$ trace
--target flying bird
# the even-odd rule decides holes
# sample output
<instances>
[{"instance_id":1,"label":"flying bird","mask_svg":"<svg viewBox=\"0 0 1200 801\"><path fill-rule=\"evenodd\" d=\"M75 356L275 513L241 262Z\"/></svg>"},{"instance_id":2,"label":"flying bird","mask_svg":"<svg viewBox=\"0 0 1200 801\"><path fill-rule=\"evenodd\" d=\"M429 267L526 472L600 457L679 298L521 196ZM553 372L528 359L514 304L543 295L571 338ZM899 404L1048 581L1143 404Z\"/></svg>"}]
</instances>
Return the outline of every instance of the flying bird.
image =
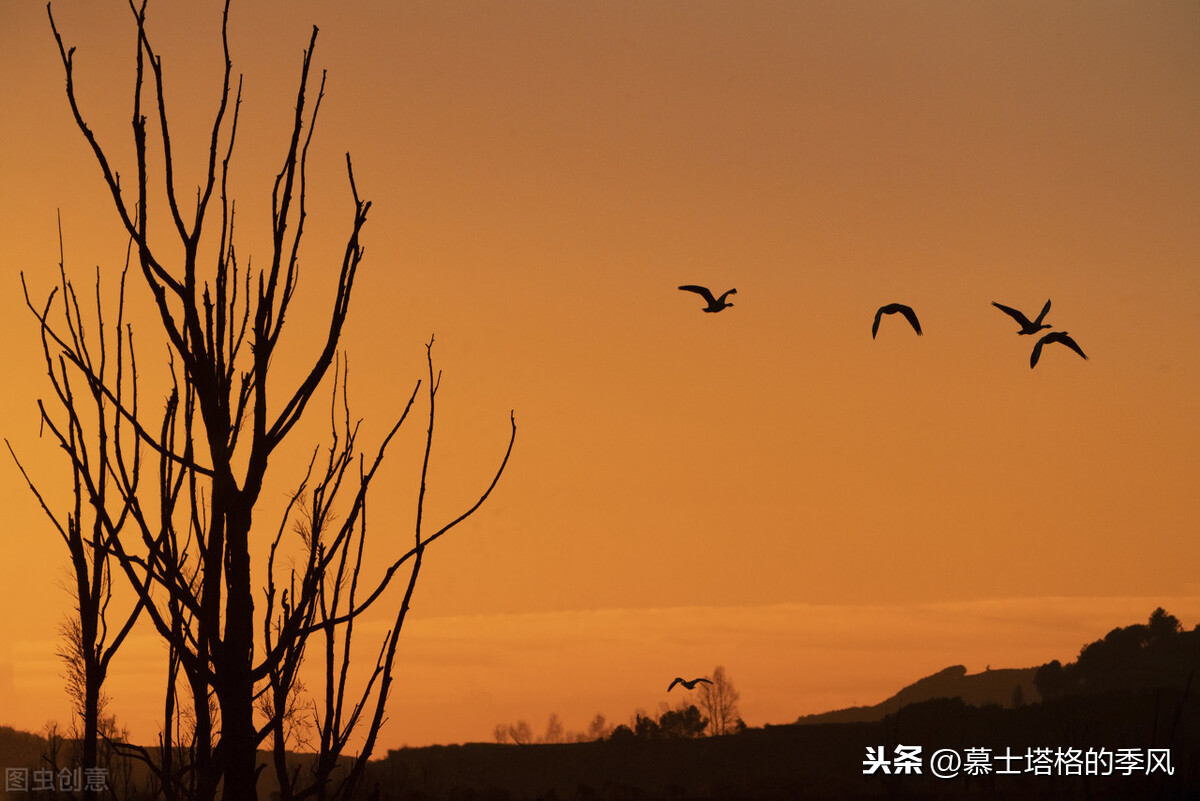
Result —
<instances>
[{"instance_id":1,"label":"flying bird","mask_svg":"<svg viewBox=\"0 0 1200 801\"><path fill-rule=\"evenodd\" d=\"M702 682L712 684L712 681L706 678L696 678L689 681L685 680L681 677L676 677L671 683L668 688L669 693L677 684L681 684L688 690L694 690L697 683Z\"/></svg>"},{"instance_id":2,"label":"flying bird","mask_svg":"<svg viewBox=\"0 0 1200 801\"><path fill-rule=\"evenodd\" d=\"M991 303L996 307L1013 318L1021 327L1018 335L1029 335L1038 333L1040 330L1052 327L1048 324L1044 324L1043 321L1051 306L1052 301L1048 300L1035 320L1031 321L1021 312L1015 309L996 302Z\"/></svg>"},{"instance_id":3,"label":"flying bird","mask_svg":"<svg viewBox=\"0 0 1200 801\"><path fill-rule=\"evenodd\" d=\"M1057 342L1065 345L1073 350L1086 360L1088 358L1077 343L1065 332L1054 332L1044 335L1035 345L1030 358L1030 365L1031 369L1037 364L1041 354L1042 349L1045 344Z\"/></svg>"},{"instance_id":4,"label":"flying bird","mask_svg":"<svg viewBox=\"0 0 1200 801\"><path fill-rule=\"evenodd\" d=\"M881 318L883 314L891 314L899 312L906 318L915 330L918 335L922 335L922 330L920 324L916 315L912 308L906 305L897 303L892 303L879 308L875 315L872 330L872 337L875 338L879 327Z\"/></svg>"},{"instance_id":5,"label":"flying bird","mask_svg":"<svg viewBox=\"0 0 1200 801\"><path fill-rule=\"evenodd\" d=\"M726 302L727 295L736 294L737 289L731 289L724 293L719 298L715 298L711 291L705 287L697 285L683 285L678 287L681 290L693 292L701 295L706 301L708 306L702 310L707 313L711 313L718 312L728 307L732 307L734 304Z\"/></svg>"}]
</instances>

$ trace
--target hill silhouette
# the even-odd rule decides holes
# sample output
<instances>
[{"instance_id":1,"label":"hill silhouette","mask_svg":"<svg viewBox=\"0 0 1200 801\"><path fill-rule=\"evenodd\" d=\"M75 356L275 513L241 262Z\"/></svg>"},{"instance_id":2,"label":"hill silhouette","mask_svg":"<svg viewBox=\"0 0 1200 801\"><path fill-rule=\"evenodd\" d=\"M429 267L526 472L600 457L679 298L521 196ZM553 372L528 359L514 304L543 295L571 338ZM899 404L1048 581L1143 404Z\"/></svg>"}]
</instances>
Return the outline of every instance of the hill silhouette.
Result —
<instances>
[{"instance_id":1,"label":"hill silhouette","mask_svg":"<svg viewBox=\"0 0 1200 801\"><path fill-rule=\"evenodd\" d=\"M963 665L954 665L909 685L881 704L804 717L794 724L767 727L716 738L660 740L626 738L592 743L527 747L483 744L393 751L370 772L387 790L380 798L772 799L977 798L1000 799L1200 799L1200 693L1193 692L1192 679L1200 662L1200 628L1185 633L1175 618L1158 608L1147 623L1112 630L1104 639L1084 646L1077 661L1064 666L1055 661L1037 668L989 670L970 676ZM921 774L867 773L864 754L875 747L889 754L902 745L921 747L927 756L941 749L1019 756L1018 766L1039 754L1062 760L1060 767L1033 768L1004 775L960 773L950 780L932 776L927 764ZM1102 772L1117 751L1141 757L1140 767ZM1094 758L1095 773L1071 773L1072 758ZM1167 761L1151 771L1151 752Z\"/></svg>"},{"instance_id":2,"label":"hill silhouette","mask_svg":"<svg viewBox=\"0 0 1200 801\"><path fill-rule=\"evenodd\" d=\"M484 743L391 751L386 760L370 764L368 779L381 785L381 799L506 799L510 801L542 799L683 799L847 801L853 799L1061 799L1065 801L1151 799L1170 801L1200 798L1200 701L1179 694L1111 693L1059 699L1009 709L971 706L958 699L937 699L910 705L878 722L775 725L719 737L668 740L628 739L557 745L516 746ZM926 761L921 774L866 774L864 756L867 748L883 748L890 757L898 745L920 746L925 758L940 750L987 749L990 754L1017 754L1017 772L1012 775L957 775L945 779L932 775ZM1168 751L1171 772L1137 770L1129 775L1071 775L1026 773L1024 756L1037 750L1085 752L1126 748L1145 755L1149 748Z\"/></svg>"},{"instance_id":3,"label":"hill silhouette","mask_svg":"<svg viewBox=\"0 0 1200 801\"><path fill-rule=\"evenodd\" d=\"M1142 624L1115 629L1102 639L1084 646L1076 662L970 674L958 664L908 685L882 704L806 717L797 723L746 730L725 736L677 739L629 737L570 744L471 744L395 750L368 765L365 785L376 799L655 799L759 799L763 801L901 798L912 799L1060 799L1067 801L1134 799L1200 800L1200 695L1192 681L1200 662L1200 627L1185 633L1177 620L1159 608ZM920 748L926 760L939 750L1013 755L1019 767L1043 749L1047 757L1091 754L1108 773L1071 773L1068 768L1012 770L973 775L961 770L949 779L932 775L930 760L919 773L867 771L872 749L891 758L901 746ZM0 759L11 765L28 764L41 737L0 728ZM884 708L895 705L873 721L833 722L817 718ZM1035 681L1048 690L1040 700L1036 690L1027 691L1028 704L1012 705L1014 689ZM1128 771L1113 768L1115 753L1132 752L1143 760ZM1152 752L1160 756L1157 769L1150 770Z\"/></svg>"},{"instance_id":4,"label":"hill silhouette","mask_svg":"<svg viewBox=\"0 0 1200 801\"><path fill-rule=\"evenodd\" d=\"M45 738L35 734L0 725L0 766L17 768L24 767L30 768L38 765L45 750L46 742Z\"/></svg>"},{"instance_id":5,"label":"hill silhouette","mask_svg":"<svg viewBox=\"0 0 1200 801\"><path fill-rule=\"evenodd\" d=\"M1014 698L1024 704L1041 699L1033 682L1038 668L1029 668L988 670L975 674L968 674L965 665L954 665L923 678L905 687L884 701L874 705L853 707L802 716L796 720L797 724L851 723L879 721L907 705L942 698L961 698L965 703L975 706L993 705L1007 707L1016 705Z\"/></svg>"}]
</instances>

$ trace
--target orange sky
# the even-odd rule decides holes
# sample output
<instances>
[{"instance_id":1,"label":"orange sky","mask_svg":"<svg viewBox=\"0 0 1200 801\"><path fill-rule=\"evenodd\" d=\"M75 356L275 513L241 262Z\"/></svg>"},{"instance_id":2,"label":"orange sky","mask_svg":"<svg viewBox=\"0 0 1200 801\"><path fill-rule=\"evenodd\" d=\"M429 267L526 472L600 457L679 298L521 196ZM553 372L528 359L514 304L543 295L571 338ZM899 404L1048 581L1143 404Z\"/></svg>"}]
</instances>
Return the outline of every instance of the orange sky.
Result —
<instances>
[{"instance_id":1,"label":"orange sky","mask_svg":"<svg viewBox=\"0 0 1200 801\"><path fill-rule=\"evenodd\" d=\"M376 439L423 372L424 343L433 332L443 379L430 503L433 518L447 519L479 495L504 449L509 409L516 409L519 434L508 472L480 515L433 549L415 599L412 636L385 745L488 739L495 723L525 717L537 729L552 711L578 730L598 711L615 720L658 703L671 676L728 667L754 726L851 703L873 703L914 678L960 661L974 670L1072 658L1081 644L1164 605L1190 627L1199 621L1200 479L1200 7L1186 1L1160 4L724 2L390 4L244 3L231 12L231 50L245 83L235 170L243 253L266 258L270 181L282 157L300 58L312 24L321 26L315 61L329 76L311 157L308 236L287 348L299 360L314 347L352 210L342 153L353 154L360 193L374 202L347 336L355 411ZM39 297L51 288L58 258L55 210L61 208L68 269L86 286L96 265L115 276L125 245L97 168L69 116L58 57L42 3L7 3L0 12L0 318L8 374L0 398L3 434L44 484L64 474L47 438L38 439L36 398L48 396L36 330L19 294L22 269ZM32 728L65 715L54 655L56 631L69 606L66 556L11 463L0 469L5 557L0 567L0 722ZM124 3L56 2L59 29L76 50L80 99L89 121L129 174L133 31ZM184 181L194 183L219 89L219 5L151 6L151 33L163 58ZM373 511L380 559L409 531L422 425L398 442ZM1036 313L1052 297L1051 324L1075 336L1090 360L1053 346L1031 372L1028 340L991 300ZM733 309L707 316L680 283L739 288ZM870 339L873 310L895 300L914 306L926 332L920 339L893 317ZM161 674L132 647L115 671L131 689ZM263 502L280 500L299 474L282 458ZM154 350L145 294L135 295L143 353ZM153 720L126 700L136 736L150 738ZM307 452L322 428L298 429L294 455ZM146 383L152 406L166 391Z\"/></svg>"}]
</instances>

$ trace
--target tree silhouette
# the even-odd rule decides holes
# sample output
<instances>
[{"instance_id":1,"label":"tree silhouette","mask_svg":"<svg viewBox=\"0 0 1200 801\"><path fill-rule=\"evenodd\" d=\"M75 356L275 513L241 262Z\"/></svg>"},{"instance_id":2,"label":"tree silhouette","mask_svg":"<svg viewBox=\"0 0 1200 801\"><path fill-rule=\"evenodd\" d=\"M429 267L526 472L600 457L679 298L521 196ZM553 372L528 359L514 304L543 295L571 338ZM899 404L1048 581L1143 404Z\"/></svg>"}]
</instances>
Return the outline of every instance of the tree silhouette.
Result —
<instances>
[{"instance_id":1,"label":"tree silhouette","mask_svg":"<svg viewBox=\"0 0 1200 801\"><path fill-rule=\"evenodd\" d=\"M39 402L41 416L49 425L70 463L72 502L65 515L53 511L6 440L9 451L37 500L66 546L72 564L74 607L72 615L61 627L64 641L59 653L66 667L66 690L77 722L74 733L81 772L95 771L112 749L101 749L106 700L103 687L111 661L139 617L144 602L134 604L110 638L109 613L113 590L110 555L101 544L109 533L123 530L130 519L104 468L114 453L113 437L121 434L115 403L102 389L114 369L105 347L105 325L100 303L100 277L96 277L97 319L92 336L98 338L99 351L94 353L75 290L66 276L60 220L59 229L59 281L42 310L42 348L48 376L65 419L54 424L46 404ZM74 348L68 357L57 356L45 321L60 292L63 326ZM133 344L120 334L124 305L125 273L121 274L116 347L117 399L121 391L120 371L126 348ZM78 396L68 361L83 362L99 380L89 381ZM97 790L89 783L81 792L86 800L97 798ZM104 425L88 426L91 420L115 422L115 435ZM138 484L136 460L131 484ZM21 276L27 304L31 302ZM128 380L136 386L136 373Z\"/></svg>"},{"instance_id":2,"label":"tree silhouette","mask_svg":"<svg viewBox=\"0 0 1200 801\"><path fill-rule=\"evenodd\" d=\"M170 385L160 415L147 412L139 392L133 330L123 319L124 282L114 331L100 330L98 359L89 352L74 294L63 274L64 324L51 315L55 292L42 307L26 299L39 322L52 379L65 409L65 423L41 406L43 421L69 456L81 499L97 513L88 545L126 577L141 610L169 649L164 717L157 754L138 748L167 799L257 799L258 747L270 739L282 799L354 797L383 719L398 643L427 546L475 512L491 493L507 463L517 431L513 415L507 449L491 482L472 506L431 533L423 516L440 374L434 371L431 340L427 346L428 423L419 482L412 544L369 584L362 576L369 490L388 447L417 400L420 380L389 431L367 457L349 412L347 371L338 350L364 248L359 240L371 204L358 195L349 154L345 160L353 210L323 341L292 387L281 384L276 350L298 282L298 257L306 220L306 161L325 81L310 98L310 70L317 28L303 54L292 130L272 191L271 252L264 269L243 264L234 245L234 205L226 190L241 101L240 79L234 92L228 37L228 1L222 17L223 84L207 147L207 168L190 210L177 189L161 58L151 46L144 3L132 8L136 31L132 134L137 168L134 182L124 182L85 119L76 99L75 49L66 47L47 6L66 77L66 94L75 122L94 155L135 255L136 272L150 291L168 349ZM273 459L327 379L332 383L331 445L313 449L306 471L277 523L265 523L260 498ZM353 691L349 671L355 620L377 602L404 566L409 574L390 629L375 649L362 691ZM318 750L308 777L287 766L286 749L303 691L297 677L310 645L317 645L324 662L324 684L310 706ZM161 151L166 226L150 213L151 128ZM286 572L276 563L285 532L297 534L300 556ZM263 581L256 589L251 553L264 538L271 544ZM358 758L332 782L353 732L364 735ZM71 378L85 386L98 409L92 419L83 417ZM80 444L89 424L105 448L88 452Z\"/></svg>"},{"instance_id":3,"label":"tree silhouette","mask_svg":"<svg viewBox=\"0 0 1200 801\"><path fill-rule=\"evenodd\" d=\"M701 737L709 723L709 719L703 717L699 708L692 703L683 708L667 710L659 717L658 726L660 736L666 739L676 739Z\"/></svg>"},{"instance_id":4,"label":"tree silhouette","mask_svg":"<svg viewBox=\"0 0 1200 801\"><path fill-rule=\"evenodd\" d=\"M700 688L702 709L708 714L710 733L714 736L730 733L736 730L740 719L737 703L741 695L734 687L723 666L717 666L713 671L711 684L702 684Z\"/></svg>"},{"instance_id":5,"label":"tree silhouette","mask_svg":"<svg viewBox=\"0 0 1200 801\"><path fill-rule=\"evenodd\" d=\"M552 713L548 720L545 732L540 742L547 744L555 744L564 742L566 735L564 726L561 720L556 713Z\"/></svg>"},{"instance_id":6,"label":"tree silhouette","mask_svg":"<svg viewBox=\"0 0 1200 801\"><path fill-rule=\"evenodd\" d=\"M618 726L610 734L608 738L618 740L630 737L647 740L696 738L702 736L709 722L702 714L697 706L683 701L675 708L664 708L657 719L640 711L635 713L632 727L624 725Z\"/></svg>"},{"instance_id":7,"label":"tree silhouette","mask_svg":"<svg viewBox=\"0 0 1200 801\"><path fill-rule=\"evenodd\" d=\"M1172 687L1181 689L1188 686L1192 677L1200 666L1200 627L1190 632L1184 632L1177 618L1158 608L1151 614L1147 623L1115 628L1102 638L1084 646L1075 662L1064 665L1055 660L1038 668L1034 681L1040 694L1046 699L1088 693L1098 693L1116 690L1145 690Z\"/></svg>"},{"instance_id":8,"label":"tree silhouette","mask_svg":"<svg viewBox=\"0 0 1200 801\"><path fill-rule=\"evenodd\" d=\"M634 736L643 739L659 739L661 736L661 730L657 721L652 717L640 713L635 713L635 718L634 725L632 729Z\"/></svg>"},{"instance_id":9,"label":"tree silhouette","mask_svg":"<svg viewBox=\"0 0 1200 801\"><path fill-rule=\"evenodd\" d=\"M594 741L606 739L612 733L613 728L607 724L606 720L603 714L597 713L589 725L586 736L587 740Z\"/></svg>"}]
</instances>

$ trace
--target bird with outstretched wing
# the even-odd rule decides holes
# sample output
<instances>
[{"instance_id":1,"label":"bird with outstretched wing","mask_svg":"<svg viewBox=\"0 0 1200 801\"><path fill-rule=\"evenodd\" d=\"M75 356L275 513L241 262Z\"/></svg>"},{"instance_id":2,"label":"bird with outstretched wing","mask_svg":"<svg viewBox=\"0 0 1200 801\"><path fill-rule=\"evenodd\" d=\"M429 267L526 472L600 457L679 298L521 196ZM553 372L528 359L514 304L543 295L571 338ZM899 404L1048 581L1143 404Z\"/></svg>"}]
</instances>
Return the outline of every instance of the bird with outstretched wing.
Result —
<instances>
[{"instance_id":1,"label":"bird with outstretched wing","mask_svg":"<svg viewBox=\"0 0 1200 801\"><path fill-rule=\"evenodd\" d=\"M1043 322L1051 306L1051 301L1048 299L1037 318L1031 321L1020 311L1011 307L1003 305L997 302L992 302L992 305L1009 315L1021 326L1021 330L1016 333L1020 335L1031 335L1051 326Z\"/></svg>"},{"instance_id":2,"label":"bird with outstretched wing","mask_svg":"<svg viewBox=\"0 0 1200 801\"><path fill-rule=\"evenodd\" d=\"M736 294L737 290L735 288L727 291L718 298L706 287L697 285L681 285L677 289L693 292L700 295L704 298L708 305L702 310L707 313L714 313L733 306L734 304L725 301L730 294Z\"/></svg>"},{"instance_id":3,"label":"bird with outstretched wing","mask_svg":"<svg viewBox=\"0 0 1200 801\"><path fill-rule=\"evenodd\" d=\"M912 308L906 305L898 303L893 303L882 306L878 309L875 315L872 330L872 337L875 338L880 325L882 315L887 314L899 313L903 315L912 326L918 335L922 335L922 330L920 324L916 315Z\"/></svg>"},{"instance_id":4,"label":"bird with outstretched wing","mask_svg":"<svg viewBox=\"0 0 1200 801\"><path fill-rule=\"evenodd\" d=\"M1043 346L1047 344L1056 343L1060 343L1065 345L1074 351L1085 360L1088 358L1073 338L1069 336L1067 332L1052 332L1043 336L1035 345L1031 354L1030 365L1031 369L1036 366L1040 358Z\"/></svg>"}]
</instances>

